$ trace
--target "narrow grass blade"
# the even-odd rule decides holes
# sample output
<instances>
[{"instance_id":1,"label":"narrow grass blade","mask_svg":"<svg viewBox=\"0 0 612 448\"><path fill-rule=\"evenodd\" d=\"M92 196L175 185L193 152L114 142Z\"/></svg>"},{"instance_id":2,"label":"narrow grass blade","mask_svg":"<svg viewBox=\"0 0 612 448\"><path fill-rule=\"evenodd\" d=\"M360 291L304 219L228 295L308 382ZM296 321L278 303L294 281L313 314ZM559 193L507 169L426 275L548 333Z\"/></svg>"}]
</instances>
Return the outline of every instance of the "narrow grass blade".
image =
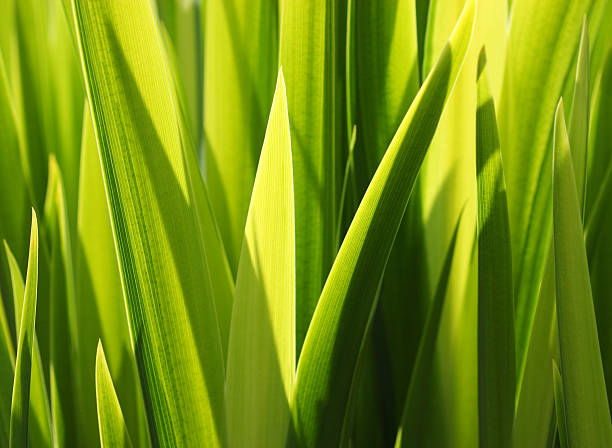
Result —
<instances>
[{"instance_id":1,"label":"narrow grass blade","mask_svg":"<svg viewBox=\"0 0 612 448\"><path fill-rule=\"evenodd\" d=\"M354 425L361 427L354 437L354 443L372 444L373 440L363 440L366 431L379 432L385 444L393 443L401 416L407 388L430 295L428 280L420 195L415 192L410 200L391 252L381 287L379 302L369 336L371 349L366 352L363 362L373 364L363 368L373 373L364 375L361 381L373 383L359 385L363 390L357 400L357 420ZM382 158L388 145L420 87L418 57L415 0L362 2L355 2L355 46L356 121L358 130L357 147L354 152L354 173L357 190L357 199L361 198ZM366 403L380 402L381 409Z\"/></svg>"},{"instance_id":2,"label":"narrow grass blade","mask_svg":"<svg viewBox=\"0 0 612 448\"><path fill-rule=\"evenodd\" d=\"M232 271L236 272L238 264L251 192L266 127L266 121L273 95L278 65L279 13L278 0L226 0L207 2L204 20L204 124L205 170L212 206L220 228ZM297 2L288 2L285 9L293 8L294 3L303 15L307 16L310 3ZM308 100L319 101L312 97Z\"/></svg>"},{"instance_id":3,"label":"narrow grass blade","mask_svg":"<svg viewBox=\"0 0 612 448\"><path fill-rule=\"evenodd\" d=\"M554 358L552 362L553 370L554 400L555 401L556 417L558 436L561 448L569 448L567 436L566 419L565 404L561 374Z\"/></svg>"},{"instance_id":4,"label":"narrow grass blade","mask_svg":"<svg viewBox=\"0 0 612 448\"><path fill-rule=\"evenodd\" d=\"M158 12L161 20L167 30L176 53L177 74L180 79L180 90L185 102L187 119L197 144L194 148L199 155L203 121L203 41L201 17L201 2L196 0L157 0Z\"/></svg>"},{"instance_id":5,"label":"narrow grass blade","mask_svg":"<svg viewBox=\"0 0 612 448\"><path fill-rule=\"evenodd\" d=\"M587 205L591 204L587 211L586 242L592 290L598 326L598 331L607 389L612 391L612 328L609 317L612 310L612 292L609 286L609 275L612 264L612 236L608 230L612 222L612 211L609 205L612 194L612 167L610 155L612 148L612 135L610 131L609 118L611 113L612 95L612 46L610 48L593 92L592 117L590 124L589 158L588 162L589 168L587 195ZM601 170L605 166L605 173Z\"/></svg>"},{"instance_id":6,"label":"narrow grass blade","mask_svg":"<svg viewBox=\"0 0 612 448\"><path fill-rule=\"evenodd\" d=\"M44 447L52 447L51 415L46 383L38 340L35 333L33 348L30 387L30 407L28 429L29 446ZM17 262L10 248L5 243L5 250L10 270L13 295L13 301L18 311L16 322L19 330L25 293L25 284ZM13 368L11 372L11 380L7 383L12 391L14 371L14 353L13 355ZM37 315L39 307L39 301L37 297ZM7 402L10 410L10 396ZM39 284L41 279L39 275Z\"/></svg>"},{"instance_id":7,"label":"narrow grass blade","mask_svg":"<svg viewBox=\"0 0 612 448\"><path fill-rule=\"evenodd\" d=\"M16 65L18 71L16 77L18 81L14 92L16 100L16 113L21 126L23 148L22 153L22 160L24 176L27 184L31 202L38 208L43 206L48 170L47 164L49 152L45 135L46 125L45 121L48 117L49 83L46 48L48 29L49 2L42 2L35 0L15 1L15 33L17 40L17 49Z\"/></svg>"},{"instance_id":8,"label":"narrow grass blade","mask_svg":"<svg viewBox=\"0 0 612 448\"><path fill-rule=\"evenodd\" d=\"M27 248L24 222L27 222L26 190L21 168L20 151L18 133L15 117L15 112L11 98L9 82L2 56L0 53L0 124L0 144L2 148L0 156L0 239L4 240L12 247L18 249L17 256L20 263L24 266ZM11 297L10 279L3 275L8 271L5 258L0 256L0 296L9 319L8 326L11 334L16 334L16 327L13 319L14 309ZM11 338L11 343L16 340Z\"/></svg>"},{"instance_id":9,"label":"narrow grass blade","mask_svg":"<svg viewBox=\"0 0 612 448\"><path fill-rule=\"evenodd\" d=\"M224 366L222 347L205 252L200 230L192 180L187 165L169 76L150 4L147 0L119 0L108 3L74 0L77 35L99 151L128 314L130 331L146 406L153 445L214 446L223 445L226 439L223 394Z\"/></svg>"},{"instance_id":10,"label":"narrow grass blade","mask_svg":"<svg viewBox=\"0 0 612 448\"><path fill-rule=\"evenodd\" d=\"M100 342L97 349L95 375L96 397L98 420L100 436L100 443L102 448L123 448L132 447L132 445L113 383L101 342Z\"/></svg>"},{"instance_id":11,"label":"narrow grass blade","mask_svg":"<svg viewBox=\"0 0 612 448\"><path fill-rule=\"evenodd\" d=\"M552 213L551 188L552 122L557 101L573 80L572 74L583 19L593 0L518 0L513 4L509 31L504 80L499 110L499 126L507 188L514 268L515 314L515 328L518 371L517 380L521 381L525 365L526 355L550 238Z\"/></svg>"},{"instance_id":12,"label":"narrow grass blade","mask_svg":"<svg viewBox=\"0 0 612 448\"><path fill-rule=\"evenodd\" d=\"M281 71L279 75L246 223L245 234L238 270L235 301L232 314L226 383L228 426L234 429L228 433L229 444L236 447L249 446L283 447L290 419L289 404L293 390L295 363L295 229L291 145L284 79Z\"/></svg>"},{"instance_id":13,"label":"narrow grass blade","mask_svg":"<svg viewBox=\"0 0 612 448\"><path fill-rule=\"evenodd\" d=\"M324 283L336 252L335 240L337 201L337 148L335 144L335 77L337 61L335 57L336 17L341 2L322 0L309 1L287 0L282 4L279 52L287 88L287 97L292 139L292 153L294 173L296 240L296 333L297 354L299 354Z\"/></svg>"},{"instance_id":14,"label":"narrow grass blade","mask_svg":"<svg viewBox=\"0 0 612 448\"><path fill-rule=\"evenodd\" d=\"M476 116L476 152L478 207L477 227L478 231L478 361L479 443L481 447L502 447L511 445L514 406L515 371L512 268L511 247L505 184L494 104L487 78L485 47L479 55L477 81L478 105Z\"/></svg>"},{"instance_id":15,"label":"narrow grass blade","mask_svg":"<svg viewBox=\"0 0 612 448\"><path fill-rule=\"evenodd\" d=\"M447 291L460 222L458 220L444 262L433 300L430 306L419 345L405 400L401 421L395 442L395 448L406 448L413 445L413 437L418 434L421 421L423 408L430 392L430 378L432 374L436 343Z\"/></svg>"},{"instance_id":16,"label":"narrow grass blade","mask_svg":"<svg viewBox=\"0 0 612 448\"><path fill-rule=\"evenodd\" d=\"M612 427L597 333L580 212L580 208L561 101L558 106L555 133L555 152L553 158L553 232L560 354L567 424L568 441L571 446L612 447Z\"/></svg>"},{"instance_id":17,"label":"narrow grass blade","mask_svg":"<svg viewBox=\"0 0 612 448\"><path fill-rule=\"evenodd\" d=\"M56 159L52 156L49 162L49 185L47 186L44 210L44 234L49 252L49 294L50 350L49 365L51 410L54 429L54 441L60 445L68 444L73 445L79 443L80 426L71 424L78 416L80 392L80 385L78 381L78 362L79 342L77 326L71 241L65 192L62 177Z\"/></svg>"},{"instance_id":18,"label":"narrow grass blade","mask_svg":"<svg viewBox=\"0 0 612 448\"><path fill-rule=\"evenodd\" d=\"M30 405L30 384L32 369L32 363L36 314L36 309L38 278L38 251L39 247L38 226L36 215L33 209L29 255L22 315L20 324L15 365L15 375L13 385L10 424L10 447L17 448L27 446L28 442L28 416Z\"/></svg>"},{"instance_id":19,"label":"narrow grass blade","mask_svg":"<svg viewBox=\"0 0 612 448\"><path fill-rule=\"evenodd\" d=\"M391 248L421 164L449 95L452 90L471 40L476 3L469 1L443 53L409 109L391 143L360 205L337 256L323 291L309 330L298 365L294 407L294 421L298 443L307 446L335 445L339 442L352 382L365 336L376 304L375 298Z\"/></svg>"},{"instance_id":20,"label":"narrow grass blade","mask_svg":"<svg viewBox=\"0 0 612 448\"><path fill-rule=\"evenodd\" d=\"M573 98L571 108L568 132L573 164L575 169L576 183L579 201L581 205L581 215L584 219L586 194L585 183L587 168L587 154L589 122L590 92L590 80L589 39L589 30L587 24L587 19L585 15L584 19L578 55L578 60L575 78Z\"/></svg>"},{"instance_id":21,"label":"narrow grass blade","mask_svg":"<svg viewBox=\"0 0 612 448\"><path fill-rule=\"evenodd\" d=\"M125 420L137 446L146 439L146 423L129 333L126 311L121 286L118 262L116 255L101 169L89 105L85 104L81 145L81 162L79 178L79 194L75 259L75 284L79 345L79 366L83 397L80 415L84 432L95 438L98 432L96 413L96 391L95 384L96 348L99 340L105 347L105 354L118 396L122 403Z\"/></svg>"}]
</instances>

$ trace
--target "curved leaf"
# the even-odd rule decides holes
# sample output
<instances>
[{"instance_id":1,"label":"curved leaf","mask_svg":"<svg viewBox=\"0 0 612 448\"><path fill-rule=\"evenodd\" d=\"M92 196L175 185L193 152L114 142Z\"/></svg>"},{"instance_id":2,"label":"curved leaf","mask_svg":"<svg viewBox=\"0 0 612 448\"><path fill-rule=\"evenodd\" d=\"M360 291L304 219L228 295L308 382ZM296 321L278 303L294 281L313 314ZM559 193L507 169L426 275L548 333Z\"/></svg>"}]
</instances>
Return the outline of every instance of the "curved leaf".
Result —
<instances>
[{"instance_id":1,"label":"curved leaf","mask_svg":"<svg viewBox=\"0 0 612 448\"><path fill-rule=\"evenodd\" d=\"M352 383L366 332L376 303L377 290L395 237L420 167L444 107L453 87L471 40L476 2L469 1L442 55L407 112L367 190L337 256L322 293L308 333L298 365L293 414L298 444L308 446L335 445L339 442Z\"/></svg>"}]
</instances>

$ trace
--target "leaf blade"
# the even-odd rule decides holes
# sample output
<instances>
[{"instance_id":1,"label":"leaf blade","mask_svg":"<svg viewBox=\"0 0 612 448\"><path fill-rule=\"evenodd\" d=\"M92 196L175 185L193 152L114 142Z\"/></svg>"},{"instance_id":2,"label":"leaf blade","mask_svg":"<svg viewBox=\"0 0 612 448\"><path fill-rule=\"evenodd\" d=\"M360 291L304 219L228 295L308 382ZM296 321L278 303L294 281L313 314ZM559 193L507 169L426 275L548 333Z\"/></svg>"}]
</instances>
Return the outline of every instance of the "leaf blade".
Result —
<instances>
[{"instance_id":1,"label":"leaf blade","mask_svg":"<svg viewBox=\"0 0 612 448\"><path fill-rule=\"evenodd\" d=\"M298 443L308 446L338 443L352 377L359 358L360 348L375 305L376 292L398 227L428 145L463 62L471 40L476 3L469 1L439 61L408 111L386 153L360 205L334 263L313 318L298 365L294 402L293 416ZM390 190L398 195L391 201ZM334 345L333 340L343 341L338 345ZM345 321L350 315L351 323Z\"/></svg>"},{"instance_id":2,"label":"leaf blade","mask_svg":"<svg viewBox=\"0 0 612 448\"><path fill-rule=\"evenodd\" d=\"M612 445L612 424L606 396L606 389L600 352L585 249L578 197L562 106L560 101L555 122L555 150L553 160L553 228L560 354L567 423L568 442L573 446L603 447Z\"/></svg>"},{"instance_id":3,"label":"leaf blade","mask_svg":"<svg viewBox=\"0 0 612 448\"><path fill-rule=\"evenodd\" d=\"M230 446L283 446L290 415L289 406L293 387L295 358L295 233L290 133L284 81L281 68L279 75L246 223L245 234L238 270L235 302L232 314L226 383L228 426L235 429L228 434ZM267 374L253 375L249 373L260 369Z\"/></svg>"}]
</instances>

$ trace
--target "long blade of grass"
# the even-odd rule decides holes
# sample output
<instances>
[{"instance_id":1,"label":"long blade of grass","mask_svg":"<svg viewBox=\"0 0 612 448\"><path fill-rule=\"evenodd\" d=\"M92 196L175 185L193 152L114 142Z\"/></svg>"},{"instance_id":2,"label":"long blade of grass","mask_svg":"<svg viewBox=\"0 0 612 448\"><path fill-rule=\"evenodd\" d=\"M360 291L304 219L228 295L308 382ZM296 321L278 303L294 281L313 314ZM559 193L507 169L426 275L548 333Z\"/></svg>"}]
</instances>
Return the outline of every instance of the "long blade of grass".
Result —
<instances>
[{"instance_id":1,"label":"long blade of grass","mask_svg":"<svg viewBox=\"0 0 612 448\"><path fill-rule=\"evenodd\" d=\"M199 446L224 444L226 438L223 393L224 364L221 342L205 252L200 232L197 207L193 207L194 198L193 185L187 165L168 73L150 5L147 0L102 2L74 0L77 34L101 161L130 326L153 444Z\"/></svg>"},{"instance_id":2,"label":"long blade of grass","mask_svg":"<svg viewBox=\"0 0 612 448\"><path fill-rule=\"evenodd\" d=\"M379 303L369 336L371 349L366 350L364 361L366 372L361 380L355 427L360 427L353 437L356 444L377 444L370 438L383 437L383 444L393 443L401 416L406 393L430 294L425 250L420 195L415 193L410 200L388 261L380 293ZM354 151L354 174L356 181L358 200L363 195L406 111L409 107L420 86L417 41L415 0L355 2L355 34L354 41L356 98L357 147ZM367 431L381 434L364 440Z\"/></svg>"},{"instance_id":3,"label":"long blade of grass","mask_svg":"<svg viewBox=\"0 0 612 448\"><path fill-rule=\"evenodd\" d=\"M336 200L337 148L335 144L335 94L334 90L336 66L335 54L336 18L340 2L323 0L305 2L298 0L285 0L281 7L280 60L285 77L292 139L292 153L294 173L296 240L296 334L297 353L299 354L314 311L336 250L335 239L337 205Z\"/></svg>"},{"instance_id":4,"label":"long blade of grass","mask_svg":"<svg viewBox=\"0 0 612 448\"><path fill-rule=\"evenodd\" d=\"M10 447L23 447L28 445L28 416L30 405L30 386L34 340L38 278L38 251L39 245L37 217L32 209L32 222L29 253L22 316L20 324L15 365L15 375L13 385L10 424Z\"/></svg>"},{"instance_id":5,"label":"long blade of grass","mask_svg":"<svg viewBox=\"0 0 612 448\"><path fill-rule=\"evenodd\" d=\"M118 396L123 405L125 421L137 445L146 438L146 424L135 364L130 339L125 305L121 288L121 283L101 169L89 105L85 104L81 145L81 162L79 178L79 194L75 264L75 287L78 322L80 379L83 395L80 412L85 432L93 437L97 432L95 373L97 344L100 340L105 348L105 354Z\"/></svg>"},{"instance_id":6,"label":"long blade of grass","mask_svg":"<svg viewBox=\"0 0 612 448\"><path fill-rule=\"evenodd\" d=\"M391 143L360 205L337 256L323 291L309 330L298 365L293 413L298 442L305 446L336 445L339 441L352 383L364 338L376 303L376 293L396 234L420 167L444 107L453 87L471 40L476 3L469 1L449 41L438 62L410 107Z\"/></svg>"},{"instance_id":7,"label":"long blade of grass","mask_svg":"<svg viewBox=\"0 0 612 448\"><path fill-rule=\"evenodd\" d=\"M5 240L12 248L18 248L17 256L20 263L25 263L26 251L24 224L27 220L26 190L21 167L19 141L14 109L11 97L9 82L2 55L0 53L0 124L0 144L2 148L0 156L0 239ZM11 334L16 334L15 321L13 320L14 308L11 297L10 279L3 275L8 271L5 258L0 256L0 295L9 318L8 325ZM11 345L17 340L12 338Z\"/></svg>"},{"instance_id":8,"label":"long blade of grass","mask_svg":"<svg viewBox=\"0 0 612 448\"><path fill-rule=\"evenodd\" d=\"M479 55L477 81L478 105L476 116L476 152L478 207L477 227L478 231L478 361L479 443L481 447L502 447L511 445L514 408L515 371L512 268L511 247L505 184L494 104L487 78L485 47Z\"/></svg>"},{"instance_id":9,"label":"long blade of grass","mask_svg":"<svg viewBox=\"0 0 612 448\"><path fill-rule=\"evenodd\" d=\"M549 422L553 411L553 385L550 380L550 361L553 356L558 358L558 342L555 317L555 278L553 246L550 244L538 297L522 378L517 383L516 404L513 438L514 446L518 448L530 443L536 446L545 446L550 436ZM570 146L573 160L579 165L586 163L587 151L585 133L589 123L588 108L584 107L588 100L588 31L584 23L578 58L572 107L572 118L574 125L569 131L569 137L575 146ZM586 192L586 178L583 174L576 186L579 192ZM586 202L584 195L579 194L583 213Z\"/></svg>"},{"instance_id":10,"label":"long blade of grass","mask_svg":"<svg viewBox=\"0 0 612 448\"><path fill-rule=\"evenodd\" d=\"M246 223L245 234L238 270L235 302L233 307L227 368L226 391L228 426L234 429L227 434L231 447L254 446L283 447L286 439L286 431L290 419L289 404L293 390L295 363L295 231L291 145L284 79L281 71L279 75ZM259 370L262 374L252 374Z\"/></svg>"},{"instance_id":11,"label":"long blade of grass","mask_svg":"<svg viewBox=\"0 0 612 448\"><path fill-rule=\"evenodd\" d=\"M612 222L612 211L609 205L612 194L612 166L610 156L612 149L612 135L610 131L609 118L612 111L610 107L612 103L612 47L610 47L606 60L598 78L593 92L592 117L590 124L588 165L589 169L587 196L587 204L593 204L587 209L586 242L591 283L598 327L598 332L607 390L612 390L612 327L609 322L612 309L612 292L609 287L609 276L612 263L612 236L608 230ZM604 174L601 169L602 165L607 168ZM591 181L600 180L599 184Z\"/></svg>"},{"instance_id":12,"label":"long blade of grass","mask_svg":"<svg viewBox=\"0 0 612 448\"><path fill-rule=\"evenodd\" d=\"M30 446L43 447L52 447L52 426L49 399L37 335L35 333L33 349L30 388L30 407L28 429L28 434ZM18 312L16 319L18 329L21 322L25 292L25 284L18 263L9 247L5 242L5 250L9 265L13 295L13 301ZM13 377L8 384L12 391ZM10 374L14 377L14 364ZM37 297L37 315L39 300ZM11 403L9 398L7 404ZM39 275L39 284L41 279Z\"/></svg>"},{"instance_id":13,"label":"long blade of grass","mask_svg":"<svg viewBox=\"0 0 612 448\"><path fill-rule=\"evenodd\" d=\"M49 163L49 172L44 211L44 234L49 252L49 295L50 349L49 366L51 407L55 442L61 445L68 444L73 445L79 443L80 426L71 424L78 415L80 392L77 374L79 345L75 299L71 241L65 192L59 166L53 155Z\"/></svg>"},{"instance_id":14,"label":"long blade of grass","mask_svg":"<svg viewBox=\"0 0 612 448\"><path fill-rule=\"evenodd\" d=\"M568 133L573 163L575 169L576 183L579 201L581 205L581 215L584 219L586 193L585 182L587 170L587 155L590 99L590 71L589 48L589 30L587 24L587 18L585 15L583 23L582 31L578 55L578 60L574 85L574 89L569 122Z\"/></svg>"},{"instance_id":15,"label":"long blade of grass","mask_svg":"<svg viewBox=\"0 0 612 448\"><path fill-rule=\"evenodd\" d=\"M97 410L100 438L100 443L102 448L125 448L132 447L131 440L125 422L117 396L101 342L98 345L95 368L95 377Z\"/></svg>"},{"instance_id":16,"label":"long blade of grass","mask_svg":"<svg viewBox=\"0 0 612 448\"><path fill-rule=\"evenodd\" d=\"M204 122L205 170L212 206L218 221L232 270L235 274L238 264L251 192L266 127L266 121L273 95L278 64L279 10L278 0L227 0L207 2L204 20ZM308 14L307 9L310 3L296 2L302 14Z\"/></svg>"},{"instance_id":17,"label":"long blade of grass","mask_svg":"<svg viewBox=\"0 0 612 448\"><path fill-rule=\"evenodd\" d=\"M557 110L558 117L555 130L555 150L553 158L553 233L560 355L567 422L568 441L571 446L612 447L612 424L609 411L592 297L579 203L561 101Z\"/></svg>"},{"instance_id":18,"label":"long blade of grass","mask_svg":"<svg viewBox=\"0 0 612 448\"><path fill-rule=\"evenodd\" d=\"M419 345L405 400L402 416L395 443L396 448L406 448L413 445L413 437L418 434L424 405L430 391L429 387L435 353L435 347L445 301L447 294L448 286L460 221L456 225L443 265L434 296L433 301L430 306Z\"/></svg>"},{"instance_id":19,"label":"long blade of grass","mask_svg":"<svg viewBox=\"0 0 612 448\"><path fill-rule=\"evenodd\" d=\"M517 381L521 382L542 277L550 240L552 211L551 188L552 121L556 104L568 84L572 82L573 64L578 46L583 18L592 4L592 0L517 0L513 5L506 58L506 66L499 111L500 136L506 176L514 269L516 351L518 368Z\"/></svg>"}]
</instances>

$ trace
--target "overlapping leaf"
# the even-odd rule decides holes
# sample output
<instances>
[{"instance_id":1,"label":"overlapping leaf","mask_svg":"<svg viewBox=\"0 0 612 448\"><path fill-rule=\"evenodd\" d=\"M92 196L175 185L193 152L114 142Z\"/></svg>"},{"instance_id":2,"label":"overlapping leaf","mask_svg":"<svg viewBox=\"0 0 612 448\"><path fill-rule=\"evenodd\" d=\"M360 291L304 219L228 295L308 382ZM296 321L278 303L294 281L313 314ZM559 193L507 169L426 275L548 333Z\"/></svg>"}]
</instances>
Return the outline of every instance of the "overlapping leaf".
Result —
<instances>
[{"instance_id":1,"label":"overlapping leaf","mask_svg":"<svg viewBox=\"0 0 612 448\"><path fill-rule=\"evenodd\" d=\"M305 446L336 445L340 440L353 380L365 334L376 303L375 298L390 251L419 169L436 126L461 67L471 39L476 4L472 0L467 5L445 49L405 116L368 188L344 240L326 283L307 335L298 367L293 411L297 442Z\"/></svg>"},{"instance_id":2,"label":"overlapping leaf","mask_svg":"<svg viewBox=\"0 0 612 448\"><path fill-rule=\"evenodd\" d=\"M195 446L224 444L226 438L223 396L223 353L198 215L191 176L195 176L186 162L171 85L151 7L147 0L104 2L75 0L74 5L77 34L101 161L131 332L153 444Z\"/></svg>"}]
</instances>

